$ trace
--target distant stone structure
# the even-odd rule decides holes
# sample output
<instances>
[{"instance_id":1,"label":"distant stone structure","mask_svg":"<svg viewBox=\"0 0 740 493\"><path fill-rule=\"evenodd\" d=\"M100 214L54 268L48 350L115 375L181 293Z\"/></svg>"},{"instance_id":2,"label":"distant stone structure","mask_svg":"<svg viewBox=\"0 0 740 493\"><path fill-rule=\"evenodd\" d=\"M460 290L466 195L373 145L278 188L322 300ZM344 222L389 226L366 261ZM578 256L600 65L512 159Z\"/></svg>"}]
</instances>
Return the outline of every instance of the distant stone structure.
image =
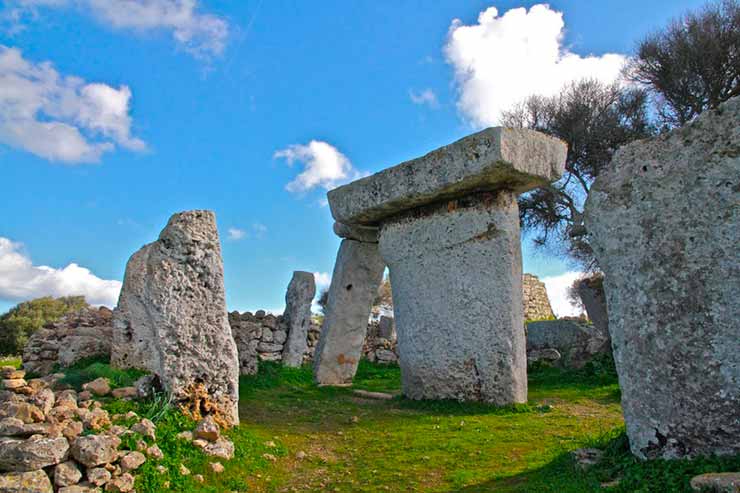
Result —
<instances>
[{"instance_id":1,"label":"distant stone structure","mask_svg":"<svg viewBox=\"0 0 740 493\"><path fill-rule=\"evenodd\" d=\"M123 286L113 320L114 329L111 362L114 367L145 369L157 375L166 389L185 407L197 402L200 409L189 409L195 417L203 413L213 414L225 425L238 424L238 389L239 361L226 310L221 249L214 212L197 210L173 214L157 241L146 245L132 256L127 265ZM202 398L203 393L209 398L205 402Z\"/></svg>"},{"instance_id":2,"label":"distant stone structure","mask_svg":"<svg viewBox=\"0 0 740 493\"><path fill-rule=\"evenodd\" d=\"M596 326L577 319L561 319L531 322L527 324L527 354L530 362L539 359L544 359L558 366L577 369L581 368L598 356L609 354L611 350L608 334L602 329ZM553 355L552 350L557 351L557 358Z\"/></svg>"},{"instance_id":3,"label":"distant stone structure","mask_svg":"<svg viewBox=\"0 0 740 493\"><path fill-rule=\"evenodd\" d=\"M300 271L295 271L287 290L286 297L286 306L283 317L287 323L288 331L287 340L283 349L282 363L286 366L299 367L303 364L303 356L307 349L307 341L308 330L311 324L311 305L316 292L316 287L313 273Z\"/></svg>"},{"instance_id":4,"label":"distant stone structure","mask_svg":"<svg viewBox=\"0 0 740 493\"><path fill-rule=\"evenodd\" d=\"M103 306L102 308L84 308L77 312L66 315L54 322L49 323L32 334L23 350L23 366L26 371L40 375L46 375L52 372L57 365L61 367L68 367L83 359L98 356L106 358L110 355L112 335L112 312Z\"/></svg>"},{"instance_id":5,"label":"distant stone structure","mask_svg":"<svg viewBox=\"0 0 740 493\"><path fill-rule=\"evenodd\" d=\"M544 283L536 276L525 273L523 277L523 296L524 320L545 320L555 318Z\"/></svg>"},{"instance_id":6,"label":"distant stone structure","mask_svg":"<svg viewBox=\"0 0 740 493\"><path fill-rule=\"evenodd\" d=\"M609 168L595 180L585 207L585 220L599 265L603 270L611 337L620 381L625 421L632 452L640 458L674 458L716 454L736 454L740 452L740 224L740 98L736 97L714 110L707 111L686 126L652 139L635 142L618 150Z\"/></svg>"},{"instance_id":7,"label":"distant stone structure","mask_svg":"<svg viewBox=\"0 0 740 493\"><path fill-rule=\"evenodd\" d=\"M443 399L474 400L502 404L527 401L527 392L520 239L516 195L559 178L563 172L567 148L563 142L530 130L493 128L475 134L423 156L330 191L328 198L338 234L359 227L378 230L378 247L356 252L349 262L342 248L338 257L327 309L327 320L336 320L337 309L346 309L339 295L358 289L374 294L380 282L383 264L388 265L392 285L404 395L416 399ZM316 380L320 383L347 383L356 368L356 347L362 344L364 325L331 322L322 332L316 359ZM363 262L373 265L361 285L342 279L344 272L356 271ZM357 305L357 319L368 319L370 300Z\"/></svg>"}]
</instances>

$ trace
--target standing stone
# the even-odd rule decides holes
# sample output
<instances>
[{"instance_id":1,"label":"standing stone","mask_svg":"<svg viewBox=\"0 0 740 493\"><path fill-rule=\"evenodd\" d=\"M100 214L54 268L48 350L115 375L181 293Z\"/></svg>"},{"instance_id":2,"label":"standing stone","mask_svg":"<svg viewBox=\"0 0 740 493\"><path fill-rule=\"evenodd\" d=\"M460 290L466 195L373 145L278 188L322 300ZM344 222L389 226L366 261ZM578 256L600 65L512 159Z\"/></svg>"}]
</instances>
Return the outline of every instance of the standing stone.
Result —
<instances>
[{"instance_id":1,"label":"standing stone","mask_svg":"<svg viewBox=\"0 0 740 493\"><path fill-rule=\"evenodd\" d=\"M502 192L494 196L490 194L433 207L384 223L380 239L380 252L389 265L398 331L398 348L404 394L411 399L449 399L490 402L501 405L527 401L526 345L522 307L522 267L518 210L515 193Z\"/></svg>"},{"instance_id":2,"label":"standing stone","mask_svg":"<svg viewBox=\"0 0 740 493\"><path fill-rule=\"evenodd\" d=\"M367 330L371 306L383 276L385 265L379 254L377 243L362 242L354 240L344 239L340 245L329 291L324 320L314 358L314 377L317 383L333 385L351 383L358 366Z\"/></svg>"},{"instance_id":3,"label":"standing stone","mask_svg":"<svg viewBox=\"0 0 740 493\"><path fill-rule=\"evenodd\" d=\"M386 339L389 341L395 341L397 338L397 336L394 317L384 316L386 315L381 315L378 324L377 337Z\"/></svg>"},{"instance_id":4,"label":"standing stone","mask_svg":"<svg viewBox=\"0 0 740 493\"><path fill-rule=\"evenodd\" d=\"M598 330L608 333L608 317L606 301L606 297L603 285L603 276L598 273L587 278L575 281L575 285L576 291L583 304L589 319Z\"/></svg>"},{"instance_id":5,"label":"standing stone","mask_svg":"<svg viewBox=\"0 0 740 493\"><path fill-rule=\"evenodd\" d=\"M411 398L476 400L501 404L527 401L525 340L524 336L520 236L516 198L518 194L558 179L563 172L567 150L566 145L557 139L526 129L489 128L424 155L330 191L328 198L334 220L345 225L380 228L379 249L390 271L398 336L398 346L404 394Z\"/></svg>"},{"instance_id":6,"label":"standing stone","mask_svg":"<svg viewBox=\"0 0 740 493\"><path fill-rule=\"evenodd\" d=\"M641 458L672 458L714 454L736 454L740 452L740 229L740 98L735 98L712 111L707 111L687 126L653 139L636 142L619 149L609 168L595 182L586 205L586 223L604 279L611 336L622 393L622 402L632 453Z\"/></svg>"},{"instance_id":7,"label":"standing stone","mask_svg":"<svg viewBox=\"0 0 740 493\"><path fill-rule=\"evenodd\" d=\"M227 425L238 424L238 387L239 361L226 310L221 250L214 212L196 210L173 215L157 241L145 246L131 257L127 266L123 286L114 316L114 331L111 364L118 368L141 368L158 375L164 387L187 409L197 401L198 405L192 412L209 411L215 414Z\"/></svg>"},{"instance_id":8,"label":"standing stone","mask_svg":"<svg viewBox=\"0 0 740 493\"><path fill-rule=\"evenodd\" d=\"M303 364L303 356L307 349L307 334L311 321L311 306L316 290L314 275L309 272L295 271L287 290L286 297L286 308L283 316L289 327L287 340L283 349L282 361L284 366L299 367Z\"/></svg>"}]
</instances>

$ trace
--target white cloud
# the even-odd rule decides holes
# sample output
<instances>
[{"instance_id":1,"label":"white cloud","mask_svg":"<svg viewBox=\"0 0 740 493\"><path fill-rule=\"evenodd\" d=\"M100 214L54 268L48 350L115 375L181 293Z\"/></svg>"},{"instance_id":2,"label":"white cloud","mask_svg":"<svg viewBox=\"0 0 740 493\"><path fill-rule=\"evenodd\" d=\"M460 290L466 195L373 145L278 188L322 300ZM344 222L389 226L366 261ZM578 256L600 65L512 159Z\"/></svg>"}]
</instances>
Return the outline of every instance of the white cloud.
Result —
<instances>
[{"instance_id":1,"label":"white cloud","mask_svg":"<svg viewBox=\"0 0 740 493\"><path fill-rule=\"evenodd\" d=\"M46 266L34 266L30 258L21 252L22 245L0 236L0 299L11 301L19 301L28 300L44 296L63 296L84 295L89 304L115 307L122 284L120 281L100 279L85 268L73 263L59 269Z\"/></svg>"},{"instance_id":2,"label":"white cloud","mask_svg":"<svg viewBox=\"0 0 740 493\"><path fill-rule=\"evenodd\" d=\"M253 231L256 238L259 239L265 238L264 237L267 232L268 228L264 224L258 223L254 223L252 226Z\"/></svg>"},{"instance_id":3,"label":"white cloud","mask_svg":"<svg viewBox=\"0 0 740 493\"><path fill-rule=\"evenodd\" d=\"M238 228L232 227L227 230L228 235L228 239L231 240L237 241L242 239L246 237L247 232L243 230Z\"/></svg>"},{"instance_id":4,"label":"white cloud","mask_svg":"<svg viewBox=\"0 0 740 493\"><path fill-rule=\"evenodd\" d=\"M532 6L528 11L524 8L511 9L499 17L497 8L491 7L480 13L477 24L466 26L458 18L452 21L444 51L447 62L453 66L459 93L458 110L475 126L486 126L498 124L502 111L534 94L553 95L568 82L588 77L607 82L616 80L626 59L622 54L605 54L601 56L581 56L571 52L563 45L564 27L563 15L544 4Z\"/></svg>"},{"instance_id":5,"label":"white cloud","mask_svg":"<svg viewBox=\"0 0 740 493\"><path fill-rule=\"evenodd\" d=\"M584 273L576 271L569 271L557 276L545 277L541 280L545 284L547 292L553 311L557 317L574 316L580 316L582 312L582 308L572 304L568 298L568 290L576 279L583 277Z\"/></svg>"},{"instance_id":6,"label":"white cloud","mask_svg":"<svg viewBox=\"0 0 740 493\"><path fill-rule=\"evenodd\" d=\"M125 85L117 89L101 83L87 83L79 77L60 75L49 62L34 63L24 59L20 50L0 45L0 143L27 151L45 159L69 163L98 162L104 152L112 151L116 145L134 151L144 151L147 144L131 135L132 122L129 113L131 90Z\"/></svg>"},{"instance_id":7,"label":"white cloud","mask_svg":"<svg viewBox=\"0 0 740 493\"><path fill-rule=\"evenodd\" d=\"M305 169L292 181L285 186L286 190L293 192L305 192L320 186L327 190L334 188L342 183L358 178L363 175L355 169L349 159L335 147L323 141L312 140L306 145L295 144L274 153L274 159L284 158L290 167L296 162L300 162Z\"/></svg>"},{"instance_id":8,"label":"white cloud","mask_svg":"<svg viewBox=\"0 0 740 493\"><path fill-rule=\"evenodd\" d=\"M229 23L224 19L215 15L199 12L198 0L8 0L7 17L17 22L26 12L36 15L38 8L48 8L73 7L83 12L91 14L102 22L114 28L140 31L161 30L170 32L175 41L187 51L197 58L206 58L223 53L229 33Z\"/></svg>"},{"instance_id":9,"label":"white cloud","mask_svg":"<svg viewBox=\"0 0 740 493\"><path fill-rule=\"evenodd\" d=\"M421 105L427 105L431 108L437 108L439 104L436 94L431 89L427 88L419 92L412 90L409 91L409 96L411 100L414 104Z\"/></svg>"},{"instance_id":10,"label":"white cloud","mask_svg":"<svg viewBox=\"0 0 740 493\"><path fill-rule=\"evenodd\" d=\"M323 289L329 287L331 283L331 274L324 272L313 272L316 284L317 289L317 293Z\"/></svg>"}]
</instances>

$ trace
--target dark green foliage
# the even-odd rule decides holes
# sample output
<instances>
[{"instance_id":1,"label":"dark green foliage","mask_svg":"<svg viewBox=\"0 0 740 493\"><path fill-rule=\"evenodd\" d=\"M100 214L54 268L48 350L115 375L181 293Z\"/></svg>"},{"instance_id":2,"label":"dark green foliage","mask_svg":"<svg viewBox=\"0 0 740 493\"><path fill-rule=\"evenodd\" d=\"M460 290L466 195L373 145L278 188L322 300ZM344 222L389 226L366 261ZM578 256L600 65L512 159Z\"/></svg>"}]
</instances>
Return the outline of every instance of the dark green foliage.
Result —
<instances>
[{"instance_id":1,"label":"dark green foliage","mask_svg":"<svg viewBox=\"0 0 740 493\"><path fill-rule=\"evenodd\" d=\"M109 365L109 361L104 358L96 357L92 357L80 361L68 368L64 369L65 376L60 382L69 385L79 391L83 384L101 377L108 378L112 388L132 386L139 378L147 374L148 372L136 369L114 369Z\"/></svg>"},{"instance_id":2,"label":"dark green foliage","mask_svg":"<svg viewBox=\"0 0 740 493\"><path fill-rule=\"evenodd\" d=\"M525 232L533 233L535 244L566 255L588 269L596 268L595 262L583 220L583 206L593 181L610 162L616 150L626 143L653 135L654 130L650 123L646 93L638 89L625 89L616 84L609 85L593 80L587 79L569 84L558 94L552 97L533 96L503 115L502 122L504 126L529 128L557 137L568 144L565 174L561 180L519 197L520 221Z\"/></svg>"},{"instance_id":3,"label":"dark green foliage","mask_svg":"<svg viewBox=\"0 0 740 493\"><path fill-rule=\"evenodd\" d=\"M67 314L88 306L83 296L73 296L60 298L44 297L18 304L0 317L0 355L16 355L21 353L30 335L48 323L54 321Z\"/></svg>"},{"instance_id":4,"label":"dark green foliage","mask_svg":"<svg viewBox=\"0 0 740 493\"><path fill-rule=\"evenodd\" d=\"M703 9L688 13L642 40L638 45L636 56L624 71L630 79L649 88L655 100L660 118L667 128L684 125L705 110L716 107L723 102L740 94L740 3L736 0L721 0L709 3Z\"/></svg>"}]
</instances>

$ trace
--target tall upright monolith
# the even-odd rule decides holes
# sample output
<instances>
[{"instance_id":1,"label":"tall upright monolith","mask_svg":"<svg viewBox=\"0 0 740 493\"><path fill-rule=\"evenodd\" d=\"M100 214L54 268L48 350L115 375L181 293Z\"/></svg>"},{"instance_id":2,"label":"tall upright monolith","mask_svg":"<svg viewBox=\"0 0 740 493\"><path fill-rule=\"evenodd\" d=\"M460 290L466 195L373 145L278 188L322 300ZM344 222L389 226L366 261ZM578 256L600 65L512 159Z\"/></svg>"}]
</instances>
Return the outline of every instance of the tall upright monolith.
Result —
<instances>
[{"instance_id":1,"label":"tall upright monolith","mask_svg":"<svg viewBox=\"0 0 740 493\"><path fill-rule=\"evenodd\" d=\"M284 366L299 367L303 364L303 356L307 349L307 337L308 329L311 323L311 307L316 291L314 274L309 272L295 271L286 292L286 307L284 313L284 319L288 325L288 334L282 355L282 362Z\"/></svg>"}]
</instances>

